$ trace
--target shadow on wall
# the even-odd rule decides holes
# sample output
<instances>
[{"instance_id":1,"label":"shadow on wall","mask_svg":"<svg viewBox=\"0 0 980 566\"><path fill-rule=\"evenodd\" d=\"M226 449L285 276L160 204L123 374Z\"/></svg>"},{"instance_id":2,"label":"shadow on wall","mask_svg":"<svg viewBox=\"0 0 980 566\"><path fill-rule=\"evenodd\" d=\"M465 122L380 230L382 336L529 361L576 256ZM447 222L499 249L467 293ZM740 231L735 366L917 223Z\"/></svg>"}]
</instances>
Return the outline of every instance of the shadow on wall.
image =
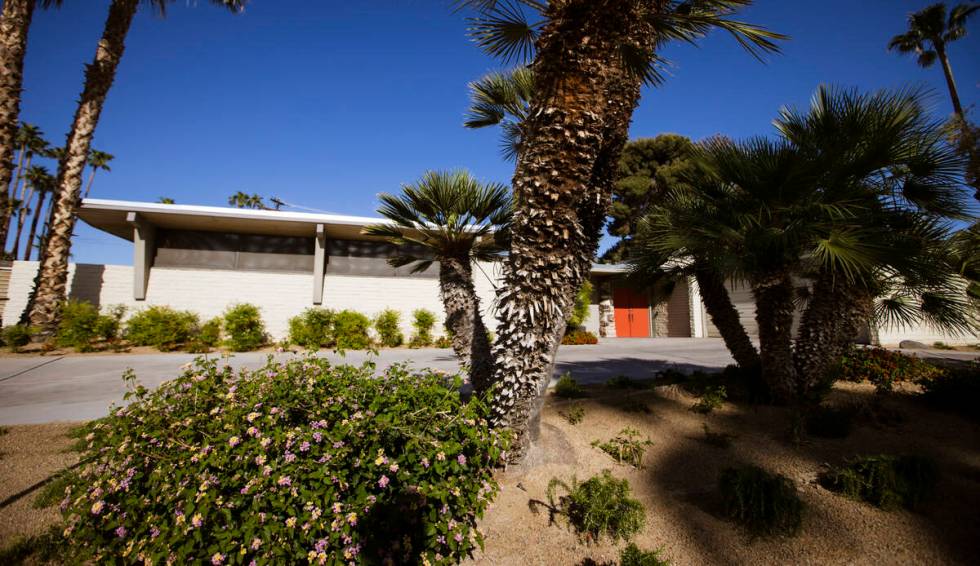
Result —
<instances>
[{"instance_id":1,"label":"shadow on wall","mask_svg":"<svg viewBox=\"0 0 980 566\"><path fill-rule=\"evenodd\" d=\"M85 301L92 304L97 308L101 307L100 299L102 290L105 270L105 266L100 264L76 264L71 280L69 298L81 301Z\"/></svg>"}]
</instances>

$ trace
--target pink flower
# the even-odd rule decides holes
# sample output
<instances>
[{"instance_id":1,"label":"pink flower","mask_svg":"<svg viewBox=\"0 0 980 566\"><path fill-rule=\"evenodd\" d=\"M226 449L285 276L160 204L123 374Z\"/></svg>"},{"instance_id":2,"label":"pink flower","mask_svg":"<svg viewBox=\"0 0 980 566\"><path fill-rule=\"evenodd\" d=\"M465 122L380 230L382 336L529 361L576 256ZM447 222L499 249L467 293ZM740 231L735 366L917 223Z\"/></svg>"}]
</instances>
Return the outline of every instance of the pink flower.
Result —
<instances>
[{"instance_id":1,"label":"pink flower","mask_svg":"<svg viewBox=\"0 0 980 566\"><path fill-rule=\"evenodd\" d=\"M421 461L421 463L424 468L428 468L430 464L428 458L424 457L423 457Z\"/></svg>"},{"instance_id":2,"label":"pink flower","mask_svg":"<svg viewBox=\"0 0 980 566\"><path fill-rule=\"evenodd\" d=\"M232 436L229 440L229 446L233 447L237 446L240 442L240 438L237 436Z\"/></svg>"},{"instance_id":3,"label":"pink flower","mask_svg":"<svg viewBox=\"0 0 980 566\"><path fill-rule=\"evenodd\" d=\"M382 475L378 482L379 487L384 488L389 484L389 479L386 475Z\"/></svg>"},{"instance_id":4,"label":"pink flower","mask_svg":"<svg viewBox=\"0 0 980 566\"><path fill-rule=\"evenodd\" d=\"M215 566L219 566L224 563L225 557L223 554L219 553L215 553L211 558L211 564Z\"/></svg>"},{"instance_id":5,"label":"pink flower","mask_svg":"<svg viewBox=\"0 0 980 566\"><path fill-rule=\"evenodd\" d=\"M467 459L466 459L465 455L461 454L457 456L457 461L461 466L466 464Z\"/></svg>"},{"instance_id":6,"label":"pink flower","mask_svg":"<svg viewBox=\"0 0 980 566\"><path fill-rule=\"evenodd\" d=\"M124 538L126 535L127 531L125 527L124 526L120 526L115 530L115 534L116 534L118 538Z\"/></svg>"},{"instance_id":7,"label":"pink flower","mask_svg":"<svg viewBox=\"0 0 980 566\"><path fill-rule=\"evenodd\" d=\"M300 446L300 448L299 448L301 452L305 452L309 450L310 446L310 444L308 441L304 441Z\"/></svg>"},{"instance_id":8,"label":"pink flower","mask_svg":"<svg viewBox=\"0 0 980 566\"><path fill-rule=\"evenodd\" d=\"M290 486L291 484L291 480L290 476L282 476L277 480L277 484L280 486Z\"/></svg>"},{"instance_id":9,"label":"pink flower","mask_svg":"<svg viewBox=\"0 0 980 566\"><path fill-rule=\"evenodd\" d=\"M398 472L399 468L399 467L397 463L393 463L389 466L389 470L393 473L394 473Z\"/></svg>"},{"instance_id":10,"label":"pink flower","mask_svg":"<svg viewBox=\"0 0 980 566\"><path fill-rule=\"evenodd\" d=\"M462 542L463 538L462 534L460 533L456 533L454 536L455 541L458 542Z\"/></svg>"}]
</instances>

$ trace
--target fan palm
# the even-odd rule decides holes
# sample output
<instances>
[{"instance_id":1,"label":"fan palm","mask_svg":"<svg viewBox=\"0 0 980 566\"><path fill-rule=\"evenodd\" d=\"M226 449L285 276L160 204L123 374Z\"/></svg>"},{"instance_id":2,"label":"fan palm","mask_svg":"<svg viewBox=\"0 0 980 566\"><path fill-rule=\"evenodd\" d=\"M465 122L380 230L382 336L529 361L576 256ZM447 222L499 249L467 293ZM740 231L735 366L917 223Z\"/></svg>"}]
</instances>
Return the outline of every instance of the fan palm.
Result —
<instances>
[{"instance_id":1,"label":"fan palm","mask_svg":"<svg viewBox=\"0 0 980 566\"><path fill-rule=\"evenodd\" d=\"M80 200L82 178L102 109L124 52L126 38L137 9L142 2L148 4L164 14L170 0L112 0L101 39L98 44L93 62L87 66L84 85L65 147L65 153L58 166L58 187L52 200L50 222L40 255L40 266L24 317L30 324L41 329L43 333L51 332L58 322L60 306L65 299L71 239L77 217L77 210ZM242 11L247 0L211 0L211 3L223 6L234 12Z\"/></svg>"},{"instance_id":2,"label":"fan palm","mask_svg":"<svg viewBox=\"0 0 980 566\"><path fill-rule=\"evenodd\" d=\"M22 92L23 68L29 32L36 4L45 7L60 7L62 0L5 0L0 15L0 192L0 212L3 216L0 220L0 243L6 241L10 215L13 208L8 201L13 198L7 190L12 181L14 168L13 158L16 147L22 147L17 141L19 115Z\"/></svg>"},{"instance_id":3,"label":"fan palm","mask_svg":"<svg viewBox=\"0 0 980 566\"><path fill-rule=\"evenodd\" d=\"M49 194L53 193L56 183L56 177L48 173L46 169L31 177L31 185L37 197L37 201L32 210L32 218L24 252L24 260L29 262L33 250L36 244L35 240L40 219L43 213L45 200Z\"/></svg>"},{"instance_id":4,"label":"fan palm","mask_svg":"<svg viewBox=\"0 0 980 566\"><path fill-rule=\"evenodd\" d=\"M728 30L748 50L756 54L777 50L774 40L784 37L729 17L750 0L570 0L559 2L536 0L460 0L459 5L475 9L470 35L486 51L505 60L533 60L534 86L521 137L519 157L513 180L515 207L511 251L504 264L504 283L498 294L499 324L492 381L499 387L492 401L492 423L512 429L515 435L513 455L519 458L530 444L531 428L541 408L541 394L551 377L557 347L576 294L589 271L603 227L619 159L642 84L659 81L660 47L673 40L695 42L713 28Z\"/></svg>"},{"instance_id":5,"label":"fan palm","mask_svg":"<svg viewBox=\"0 0 980 566\"><path fill-rule=\"evenodd\" d=\"M965 119L948 56L948 44L962 38L967 34L966 21L980 8L980 4L959 4L949 11L948 17L945 3L940 2L908 15L908 29L905 33L894 36L889 43L888 48L904 54L914 52L917 56L917 63L924 68L928 68L938 61L942 67L954 110L960 119Z\"/></svg>"},{"instance_id":6,"label":"fan palm","mask_svg":"<svg viewBox=\"0 0 980 566\"><path fill-rule=\"evenodd\" d=\"M87 198L90 192L97 171L100 170L111 172L111 169L108 164L115 158L112 154L93 149L89 152L88 164L90 168L90 175L84 193L83 198Z\"/></svg>"},{"instance_id":7,"label":"fan palm","mask_svg":"<svg viewBox=\"0 0 980 566\"><path fill-rule=\"evenodd\" d=\"M469 362L475 391L483 391L490 385L477 377L486 374L485 368L492 365L490 347L473 281L472 269L474 262L497 261L506 245L511 213L511 204L507 187L495 183L483 184L464 171L436 172L429 171L415 184L405 186L401 195L381 194L379 213L391 222L367 227L364 234L382 237L399 247L389 262L396 267L414 264L413 271L422 271L438 261L440 293L446 314L446 326L450 331L453 348L460 360Z\"/></svg>"},{"instance_id":8,"label":"fan palm","mask_svg":"<svg viewBox=\"0 0 980 566\"><path fill-rule=\"evenodd\" d=\"M500 125L503 130L501 146L504 157L509 160L516 159L520 147L522 135L522 126L526 119L534 86L533 73L529 67L519 67L506 72L492 72L469 85L471 100L471 104L467 119L463 124L468 128L481 128L489 126Z\"/></svg>"},{"instance_id":9,"label":"fan palm","mask_svg":"<svg viewBox=\"0 0 980 566\"><path fill-rule=\"evenodd\" d=\"M265 204L263 199L259 194L255 193L250 195L242 191L238 191L228 198L228 204L240 208L246 208L263 210L267 210L268 208Z\"/></svg>"},{"instance_id":10,"label":"fan palm","mask_svg":"<svg viewBox=\"0 0 980 566\"><path fill-rule=\"evenodd\" d=\"M24 193L28 184L26 176L32 165L32 161L35 156L48 156L49 148L41 130L36 126L26 123L21 123L15 138L15 142L18 148L18 161L15 175L5 193L6 208L0 214L0 241L6 242L9 233L10 223L15 210L25 205Z\"/></svg>"},{"instance_id":11,"label":"fan palm","mask_svg":"<svg viewBox=\"0 0 980 566\"><path fill-rule=\"evenodd\" d=\"M38 187L44 187L48 180L51 176L47 168L42 166L32 166L25 175L25 183L27 187L27 191L21 199L22 203L18 209L16 230L14 234L13 246L11 252L11 256L16 259L20 254L20 243L26 218L32 211L30 207L31 201ZM30 240L28 240L28 248L30 245Z\"/></svg>"}]
</instances>

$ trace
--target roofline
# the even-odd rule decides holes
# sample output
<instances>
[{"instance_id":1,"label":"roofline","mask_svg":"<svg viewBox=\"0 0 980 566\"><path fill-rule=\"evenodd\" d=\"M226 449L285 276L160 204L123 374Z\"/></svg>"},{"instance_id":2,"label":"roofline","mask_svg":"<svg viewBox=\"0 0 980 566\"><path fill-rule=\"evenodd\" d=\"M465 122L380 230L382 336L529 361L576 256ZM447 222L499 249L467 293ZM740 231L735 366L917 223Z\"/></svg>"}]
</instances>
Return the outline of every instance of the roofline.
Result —
<instances>
[{"instance_id":1,"label":"roofline","mask_svg":"<svg viewBox=\"0 0 980 566\"><path fill-rule=\"evenodd\" d=\"M359 226L364 226L388 222L383 218L354 216L319 213L248 209L212 206L156 203L91 198L82 200L82 208L101 210L115 210L127 212L155 212L167 214L180 214L194 216L207 216L250 220L263 219L293 222Z\"/></svg>"}]
</instances>

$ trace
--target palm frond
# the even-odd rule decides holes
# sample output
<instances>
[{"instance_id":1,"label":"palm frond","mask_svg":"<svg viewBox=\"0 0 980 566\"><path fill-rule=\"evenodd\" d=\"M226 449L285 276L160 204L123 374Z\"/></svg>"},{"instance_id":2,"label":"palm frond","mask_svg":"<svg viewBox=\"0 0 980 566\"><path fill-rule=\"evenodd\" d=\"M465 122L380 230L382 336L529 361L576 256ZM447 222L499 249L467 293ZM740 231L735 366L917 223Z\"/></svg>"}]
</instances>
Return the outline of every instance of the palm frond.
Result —
<instances>
[{"instance_id":1,"label":"palm frond","mask_svg":"<svg viewBox=\"0 0 980 566\"><path fill-rule=\"evenodd\" d=\"M491 56L499 58L506 62L513 61L529 61L533 55L535 42L541 23L532 23L517 3L509 0L502 0L494 2L484 2L485 6L480 10L478 15L469 19L470 23L469 34L479 47Z\"/></svg>"}]
</instances>

